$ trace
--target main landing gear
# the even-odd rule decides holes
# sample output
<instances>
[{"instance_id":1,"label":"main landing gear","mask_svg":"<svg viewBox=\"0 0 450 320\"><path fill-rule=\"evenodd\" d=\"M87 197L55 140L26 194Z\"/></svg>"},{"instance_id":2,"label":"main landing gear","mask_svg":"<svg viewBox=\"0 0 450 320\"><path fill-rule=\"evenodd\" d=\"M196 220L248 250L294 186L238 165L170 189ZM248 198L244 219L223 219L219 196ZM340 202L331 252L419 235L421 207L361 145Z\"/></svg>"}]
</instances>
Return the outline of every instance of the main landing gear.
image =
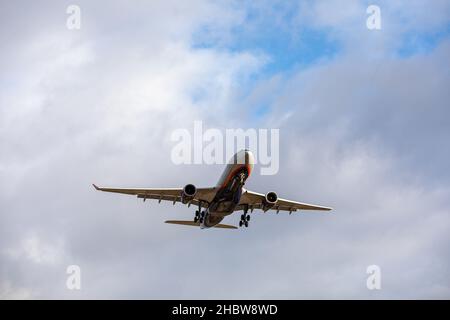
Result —
<instances>
[{"instance_id":1,"label":"main landing gear","mask_svg":"<svg viewBox=\"0 0 450 320\"><path fill-rule=\"evenodd\" d=\"M199 202L198 208L195 212L194 222L198 222L203 223L205 216L205 211L202 211L201 208L201 202Z\"/></svg>"},{"instance_id":2,"label":"main landing gear","mask_svg":"<svg viewBox=\"0 0 450 320\"><path fill-rule=\"evenodd\" d=\"M247 207L245 208L244 209L244 214L241 215L241 219L239 223L240 228L241 227L243 226L247 227L249 226L250 216L249 214L248 216L248 207Z\"/></svg>"},{"instance_id":3,"label":"main landing gear","mask_svg":"<svg viewBox=\"0 0 450 320\"><path fill-rule=\"evenodd\" d=\"M200 211L196 210L194 220L194 222L198 222L203 223L205 216L205 211Z\"/></svg>"}]
</instances>

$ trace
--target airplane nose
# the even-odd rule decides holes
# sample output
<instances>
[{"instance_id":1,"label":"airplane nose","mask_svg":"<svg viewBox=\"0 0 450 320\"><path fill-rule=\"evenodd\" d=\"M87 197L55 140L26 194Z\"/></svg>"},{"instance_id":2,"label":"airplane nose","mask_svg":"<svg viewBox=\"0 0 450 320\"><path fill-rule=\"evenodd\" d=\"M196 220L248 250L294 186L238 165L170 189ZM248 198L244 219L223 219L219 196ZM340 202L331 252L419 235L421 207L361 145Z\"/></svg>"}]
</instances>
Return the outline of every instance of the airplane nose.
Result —
<instances>
[{"instance_id":1,"label":"airplane nose","mask_svg":"<svg viewBox=\"0 0 450 320\"><path fill-rule=\"evenodd\" d=\"M253 153L250 150L246 149L244 150L246 155L247 163L253 165L254 163L254 157Z\"/></svg>"},{"instance_id":2,"label":"airplane nose","mask_svg":"<svg viewBox=\"0 0 450 320\"><path fill-rule=\"evenodd\" d=\"M237 152L229 162L231 164L246 164L250 166L252 169L255 162L255 159L253 154L250 150L246 149L242 149L241 151Z\"/></svg>"}]
</instances>

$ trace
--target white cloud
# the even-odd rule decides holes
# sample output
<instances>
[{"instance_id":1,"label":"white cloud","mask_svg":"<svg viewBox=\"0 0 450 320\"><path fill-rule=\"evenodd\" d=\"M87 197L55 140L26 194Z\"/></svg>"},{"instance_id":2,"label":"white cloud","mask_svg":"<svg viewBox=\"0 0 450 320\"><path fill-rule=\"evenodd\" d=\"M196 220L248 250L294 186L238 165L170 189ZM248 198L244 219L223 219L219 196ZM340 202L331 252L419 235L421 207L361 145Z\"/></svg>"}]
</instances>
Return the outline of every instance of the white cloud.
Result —
<instances>
[{"instance_id":1,"label":"white cloud","mask_svg":"<svg viewBox=\"0 0 450 320\"><path fill-rule=\"evenodd\" d=\"M298 298L329 298L374 297L365 289L366 266L379 263L383 271L382 297L448 297L448 188L448 177L441 173L450 155L440 147L449 134L446 126L447 76L444 69L449 46L443 42L434 52L405 60L393 59L381 38L379 62L362 55L357 43L350 42L360 6L362 29L365 25L365 7L359 2L350 2L350 10L334 10L341 2L310 3L310 14L317 14L316 27L336 26L347 51L332 60L255 82L254 76L267 61L267 56L225 49L234 27L245 23L245 8L229 8L227 4L198 1L187 3L155 2L129 7L126 2L105 6L82 1L82 28L78 34L66 30L58 8L53 5L38 7L32 17L16 19L25 10L13 10L6 22L26 21L41 28L17 25L17 39L0 53L2 69L0 99L0 188L1 296L16 298L131 298ZM165 217L186 219L194 211L183 206L139 201L129 197L96 193L89 183L150 186L213 185L222 167L174 166L170 161L170 134L175 127L191 127L195 119L201 119L211 127L245 127L257 125L281 128L281 172L275 177L252 176L248 187L257 191L277 190L282 196L334 206L334 214L269 215L255 213L249 229L233 233L214 230L203 232L164 225ZM82 267L83 290L75 295L65 288L65 269L71 263ZM206 37L218 46L195 48L193 34L208 30ZM255 104L270 101L271 111L256 121L254 117ZM198 279L209 279L222 289L217 288ZM398 33L383 29L389 39ZM430 12L443 9L441 1Z\"/></svg>"},{"instance_id":2,"label":"white cloud","mask_svg":"<svg viewBox=\"0 0 450 320\"><path fill-rule=\"evenodd\" d=\"M52 239L53 243L47 243L43 242L41 238L36 235L31 235L22 240L19 247L13 248L8 248L5 253L13 259L19 259L24 258L29 260L33 263L38 264L47 264L52 265L56 264L60 262L64 254L64 248L63 244L61 240L55 241L55 239Z\"/></svg>"},{"instance_id":3,"label":"white cloud","mask_svg":"<svg viewBox=\"0 0 450 320\"><path fill-rule=\"evenodd\" d=\"M0 299L5 300L5 299L16 300L20 300L31 299L33 298L33 294L31 290L26 288L18 288L14 287L9 283L2 282L0 285Z\"/></svg>"}]
</instances>

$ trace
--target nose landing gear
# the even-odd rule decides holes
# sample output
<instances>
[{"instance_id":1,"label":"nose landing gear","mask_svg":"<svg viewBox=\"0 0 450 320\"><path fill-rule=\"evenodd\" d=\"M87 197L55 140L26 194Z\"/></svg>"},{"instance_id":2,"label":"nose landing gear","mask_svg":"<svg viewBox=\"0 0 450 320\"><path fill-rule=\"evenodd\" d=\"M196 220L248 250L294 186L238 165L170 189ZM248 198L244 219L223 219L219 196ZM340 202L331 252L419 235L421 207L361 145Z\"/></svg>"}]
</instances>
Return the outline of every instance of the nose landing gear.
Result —
<instances>
[{"instance_id":1,"label":"nose landing gear","mask_svg":"<svg viewBox=\"0 0 450 320\"><path fill-rule=\"evenodd\" d=\"M242 187L245 183L246 176L245 172L241 172L238 177L240 185L242 185Z\"/></svg>"}]
</instances>

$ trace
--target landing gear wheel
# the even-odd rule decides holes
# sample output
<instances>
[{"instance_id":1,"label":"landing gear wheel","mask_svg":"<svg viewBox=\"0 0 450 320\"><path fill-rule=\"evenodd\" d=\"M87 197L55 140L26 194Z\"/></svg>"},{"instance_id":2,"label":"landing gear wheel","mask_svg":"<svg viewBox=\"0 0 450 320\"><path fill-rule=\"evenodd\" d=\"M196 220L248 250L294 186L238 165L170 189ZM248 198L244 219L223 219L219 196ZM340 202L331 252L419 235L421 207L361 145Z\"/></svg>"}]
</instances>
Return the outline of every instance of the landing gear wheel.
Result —
<instances>
[{"instance_id":1,"label":"landing gear wheel","mask_svg":"<svg viewBox=\"0 0 450 320\"><path fill-rule=\"evenodd\" d=\"M205 219L206 213L205 211L201 211L199 217L200 224L201 223L203 223Z\"/></svg>"},{"instance_id":2,"label":"landing gear wheel","mask_svg":"<svg viewBox=\"0 0 450 320\"><path fill-rule=\"evenodd\" d=\"M200 211L196 210L195 213L194 222L198 222L200 218Z\"/></svg>"},{"instance_id":3,"label":"landing gear wheel","mask_svg":"<svg viewBox=\"0 0 450 320\"><path fill-rule=\"evenodd\" d=\"M241 219L239 223L239 225L241 228L244 224L245 227L248 227L250 219L250 215L248 213L248 205L244 205L243 212L242 216L241 214Z\"/></svg>"}]
</instances>

